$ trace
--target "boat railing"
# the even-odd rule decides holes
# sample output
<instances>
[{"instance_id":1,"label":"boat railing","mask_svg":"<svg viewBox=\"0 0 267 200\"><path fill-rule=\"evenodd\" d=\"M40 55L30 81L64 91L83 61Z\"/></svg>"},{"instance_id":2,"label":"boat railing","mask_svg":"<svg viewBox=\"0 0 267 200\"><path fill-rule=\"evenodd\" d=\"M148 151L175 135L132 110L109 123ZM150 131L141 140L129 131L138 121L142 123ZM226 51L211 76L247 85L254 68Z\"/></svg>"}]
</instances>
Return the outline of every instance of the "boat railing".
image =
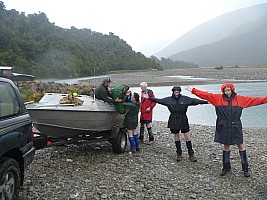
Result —
<instances>
[{"instance_id":1,"label":"boat railing","mask_svg":"<svg viewBox=\"0 0 267 200\"><path fill-rule=\"evenodd\" d=\"M27 101L29 102L25 102L24 105L26 105L31 104L36 102L32 101Z\"/></svg>"},{"instance_id":2,"label":"boat railing","mask_svg":"<svg viewBox=\"0 0 267 200\"><path fill-rule=\"evenodd\" d=\"M37 105L36 108L45 107L62 107L66 106L73 107L76 105L74 104L53 104L51 105Z\"/></svg>"}]
</instances>

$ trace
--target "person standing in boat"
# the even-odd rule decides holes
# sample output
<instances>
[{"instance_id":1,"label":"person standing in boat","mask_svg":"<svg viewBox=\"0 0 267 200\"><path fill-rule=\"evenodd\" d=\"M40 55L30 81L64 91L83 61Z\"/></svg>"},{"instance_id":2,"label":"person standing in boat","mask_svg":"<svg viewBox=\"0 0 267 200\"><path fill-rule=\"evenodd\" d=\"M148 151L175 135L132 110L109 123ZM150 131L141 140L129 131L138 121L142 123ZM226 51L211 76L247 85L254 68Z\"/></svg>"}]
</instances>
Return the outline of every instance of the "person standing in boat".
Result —
<instances>
[{"instance_id":1,"label":"person standing in boat","mask_svg":"<svg viewBox=\"0 0 267 200\"><path fill-rule=\"evenodd\" d=\"M244 144L243 143L243 137L241 117L243 109L248 107L255 106L267 103L267 97L253 97L237 95L235 91L234 85L231 83L226 83L221 86L221 90L222 94L214 94L199 90L195 88L189 87L185 89L189 91L193 94L201 98L209 101L215 108L217 117L216 124L216 128L215 137L214 141L224 145L223 154L223 166L222 170L220 174L222 176L226 175L231 170L230 157L230 145L237 145L241 159L242 168L245 177L250 177L250 172L248 166L248 159Z\"/></svg>"},{"instance_id":2,"label":"person standing in boat","mask_svg":"<svg viewBox=\"0 0 267 200\"><path fill-rule=\"evenodd\" d=\"M151 97L153 98L155 97L153 91L147 88L147 86L148 86L146 82L142 82L141 84L140 82L141 92L141 105L140 109L141 113L140 118L140 133L139 140L142 141L144 140L145 125L146 127L148 132L149 138L148 144L153 144L154 142L154 135L152 131L152 120L153 108L155 107L156 103L148 100L149 99L144 98L144 95L147 94Z\"/></svg>"},{"instance_id":3,"label":"person standing in boat","mask_svg":"<svg viewBox=\"0 0 267 200\"><path fill-rule=\"evenodd\" d=\"M177 161L181 161L183 157L182 156L182 152L180 138L180 132L184 134L185 139L190 161L194 162L198 161L194 155L194 151L192 147L191 137L190 136L188 119L186 114L188 107L189 106L201 104L209 104L207 103L209 102L198 99L188 97L180 94L182 90L180 86L174 86L172 89L172 96L161 99L150 97L147 94L143 97L151 101L156 102L162 105L167 106L171 114L170 114L168 122L168 128L170 128L171 133L174 134L175 143L177 156Z\"/></svg>"},{"instance_id":4,"label":"person standing in boat","mask_svg":"<svg viewBox=\"0 0 267 200\"><path fill-rule=\"evenodd\" d=\"M122 99L113 99L111 93L109 92L108 87L110 86L111 80L109 78L105 78L102 82L102 84L101 84L97 87L96 87L95 91L95 95L96 99L106 101L104 102L112 103L116 103L114 102L118 103L122 102Z\"/></svg>"},{"instance_id":5,"label":"person standing in boat","mask_svg":"<svg viewBox=\"0 0 267 200\"><path fill-rule=\"evenodd\" d=\"M138 125L138 117L140 106L140 104L139 95L136 93L131 94L131 91L128 91L127 94L128 97L130 97L131 102L123 102L122 104L126 109L126 114L124 122L124 125L127 130L128 134L128 138L130 143L130 151L133 153L140 150L139 145L139 140L138 135L136 129Z\"/></svg>"}]
</instances>

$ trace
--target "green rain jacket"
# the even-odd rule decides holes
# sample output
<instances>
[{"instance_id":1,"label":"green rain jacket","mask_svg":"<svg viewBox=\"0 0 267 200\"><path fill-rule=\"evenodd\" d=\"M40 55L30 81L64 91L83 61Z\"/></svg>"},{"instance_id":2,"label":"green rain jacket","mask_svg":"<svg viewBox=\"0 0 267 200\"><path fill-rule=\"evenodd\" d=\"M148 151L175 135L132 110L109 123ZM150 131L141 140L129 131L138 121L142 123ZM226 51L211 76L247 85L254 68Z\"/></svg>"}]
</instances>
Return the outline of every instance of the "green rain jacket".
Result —
<instances>
[{"instance_id":1,"label":"green rain jacket","mask_svg":"<svg viewBox=\"0 0 267 200\"><path fill-rule=\"evenodd\" d=\"M126 102L121 104L127 109L127 113L125 117L124 124L125 128L129 130L133 130L136 129L136 128L138 124L138 115L140 107L140 103L138 102Z\"/></svg>"}]
</instances>

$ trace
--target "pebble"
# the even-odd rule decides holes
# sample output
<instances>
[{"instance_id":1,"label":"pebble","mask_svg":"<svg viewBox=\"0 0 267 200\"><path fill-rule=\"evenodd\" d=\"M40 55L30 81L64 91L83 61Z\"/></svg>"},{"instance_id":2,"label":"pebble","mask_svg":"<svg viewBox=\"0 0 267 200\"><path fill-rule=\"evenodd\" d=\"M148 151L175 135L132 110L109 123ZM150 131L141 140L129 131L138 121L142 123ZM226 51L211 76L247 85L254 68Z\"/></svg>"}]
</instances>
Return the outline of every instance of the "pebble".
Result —
<instances>
[{"instance_id":1,"label":"pebble","mask_svg":"<svg viewBox=\"0 0 267 200\"><path fill-rule=\"evenodd\" d=\"M108 198L107 194L102 194L101 197L103 199L107 199Z\"/></svg>"},{"instance_id":2,"label":"pebble","mask_svg":"<svg viewBox=\"0 0 267 200\"><path fill-rule=\"evenodd\" d=\"M75 145L66 145L48 148L37 151L33 163L26 169L24 184L20 193L20 199L25 200L46 199L91 199L95 200L100 199L176 199L267 199L267 195L266 191L267 185L267 164L266 155L267 143L263 141L267 134L267 129L258 129L256 128L244 129L244 131L258 134L244 134L244 142L251 147L247 148L252 176L248 178L244 178L241 168L240 159L237 148L234 145L231 152L232 156L231 162L232 166L232 172L223 178L219 176L222 165L221 161L222 151L222 146L213 142L215 127L195 125L191 125L191 136L196 157L199 161L195 163L189 162L183 134L181 137L184 159L180 162L176 162L176 154L172 136L171 134L160 134L169 132L167 126L167 122L153 122L153 131L157 133L156 140L157 142L153 145L141 144L142 151L129 156L129 144L124 154L114 154L110 143L104 142L98 144L82 143ZM96 151L94 147L102 147ZM251 145L251 140L255 143Z\"/></svg>"}]
</instances>

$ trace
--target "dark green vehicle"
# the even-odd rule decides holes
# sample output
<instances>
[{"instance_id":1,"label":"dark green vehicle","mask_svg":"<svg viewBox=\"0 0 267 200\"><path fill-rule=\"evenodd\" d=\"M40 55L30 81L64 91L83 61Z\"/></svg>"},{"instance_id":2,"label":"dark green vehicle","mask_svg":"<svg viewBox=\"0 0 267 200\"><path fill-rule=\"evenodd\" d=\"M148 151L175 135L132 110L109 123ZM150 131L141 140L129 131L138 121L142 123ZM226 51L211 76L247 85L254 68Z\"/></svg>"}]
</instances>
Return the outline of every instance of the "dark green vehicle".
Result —
<instances>
[{"instance_id":1,"label":"dark green vehicle","mask_svg":"<svg viewBox=\"0 0 267 200\"><path fill-rule=\"evenodd\" d=\"M16 86L10 80L0 77L0 199L10 200L13 199L18 199L20 187L23 183L24 176L24 172L27 166L32 162L34 158L35 150L33 143L32 122L30 117L25 107L19 92Z\"/></svg>"}]
</instances>

